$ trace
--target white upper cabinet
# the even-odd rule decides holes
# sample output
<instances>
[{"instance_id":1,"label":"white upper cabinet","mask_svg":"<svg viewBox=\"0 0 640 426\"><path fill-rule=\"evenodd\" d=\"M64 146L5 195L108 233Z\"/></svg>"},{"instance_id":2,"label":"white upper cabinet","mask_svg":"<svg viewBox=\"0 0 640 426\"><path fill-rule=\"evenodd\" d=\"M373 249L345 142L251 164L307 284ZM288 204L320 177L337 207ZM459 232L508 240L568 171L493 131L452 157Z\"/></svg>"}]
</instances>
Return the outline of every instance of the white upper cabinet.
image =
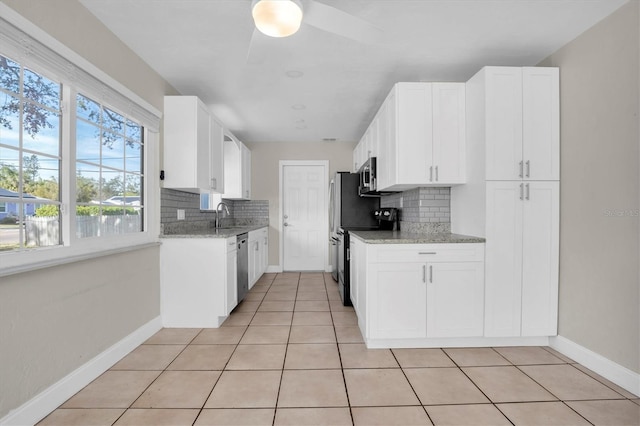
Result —
<instances>
[{"instance_id":1,"label":"white upper cabinet","mask_svg":"<svg viewBox=\"0 0 640 426\"><path fill-rule=\"evenodd\" d=\"M559 68L550 68L527 67L522 69L523 75L523 143L524 179L531 180L559 180Z\"/></svg>"},{"instance_id":2,"label":"white upper cabinet","mask_svg":"<svg viewBox=\"0 0 640 426\"><path fill-rule=\"evenodd\" d=\"M164 101L164 170L165 174L164 187L199 193L205 191L221 192L223 188L222 127L209 112L204 104L196 96L165 96Z\"/></svg>"},{"instance_id":3,"label":"white upper cabinet","mask_svg":"<svg viewBox=\"0 0 640 426\"><path fill-rule=\"evenodd\" d=\"M388 142L396 152L396 159L395 176L390 176L390 189L395 190L409 189L418 185L431 183L433 176L433 161L432 150L433 144L432 125L433 121L432 106L432 85L428 83L398 83L394 88L396 92L396 106L395 111L396 133L389 136Z\"/></svg>"},{"instance_id":4,"label":"white upper cabinet","mask_svg":"<svg viewBox=\"0 0 640 426\"><path fill-rule=\"evenodd\" d=\"M435 181L453 184L460 184L465 182L465 136L466 132L465 125L465 86L461 83L432 83L433 121L433 155L434 177Z\"/></svg>"},{"instance_id":5,"label":"white upper cabinet","mask_svg":"<svg viewBox=\"0 0 640 426\"><path fill-rule=\"evenodd\" d=\"M210 185L208 189L213 192L222 193L224 190L224 147L223 143L224 137L224 129L222 125L215 117L211 116L210 119L210 155L209 159L210 163Z\"/></svg>"},{"instance_id":6,"label":"white upper cabinet","mask_svg":"<svg viewBox=\"0 0 640 426\"><path fill-rule=\"evenodd\" d=\"M397 83L389 94L359 145L354 152L356 163L363 158L363 142L369 155L377 157L378 190L402 191L420 186L446 186L465 183L465 83Z\"/></svg>"},{"instance_id":7,"label":"white upper cabinet","mask_svg":"<svg viewBox=\"0 0 640 426\"><path fill-rule=\"evenodd\" d=\"M559 180L559 73L557 68L529 67L485 67L472 80L477 78L484 79L485 89L486 139L486 180Z\"/></svg>"},{"instance_id":8,"label":"white upper cabinet","mask_svg":"<svg viewBox=\"0 0 640 426\"><path fill-rule=\"evenodd\" d=\"M251 199L251 151L241 142L236 139L232 136L226 136L224 142L224 172L225 188L221 198L232 199Z\"/></svg>"}]
</instances>

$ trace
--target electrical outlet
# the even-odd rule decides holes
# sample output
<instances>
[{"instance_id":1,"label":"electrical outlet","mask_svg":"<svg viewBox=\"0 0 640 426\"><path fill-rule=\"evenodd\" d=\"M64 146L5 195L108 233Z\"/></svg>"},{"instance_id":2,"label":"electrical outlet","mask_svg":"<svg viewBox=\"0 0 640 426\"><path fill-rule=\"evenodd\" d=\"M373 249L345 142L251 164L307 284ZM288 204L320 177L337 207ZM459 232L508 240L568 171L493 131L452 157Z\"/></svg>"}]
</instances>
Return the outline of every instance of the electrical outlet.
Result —
<instances>
[{"instance_id":1,"label":"electrical outlet","mask_svg":"<svg viewBox=\"0 0 640 426\"><path fill-rule=\"evenodd\" d=\"M177 209L177 220L185 220L185 210L183 209Z\"/></svg>"}]
</instances>

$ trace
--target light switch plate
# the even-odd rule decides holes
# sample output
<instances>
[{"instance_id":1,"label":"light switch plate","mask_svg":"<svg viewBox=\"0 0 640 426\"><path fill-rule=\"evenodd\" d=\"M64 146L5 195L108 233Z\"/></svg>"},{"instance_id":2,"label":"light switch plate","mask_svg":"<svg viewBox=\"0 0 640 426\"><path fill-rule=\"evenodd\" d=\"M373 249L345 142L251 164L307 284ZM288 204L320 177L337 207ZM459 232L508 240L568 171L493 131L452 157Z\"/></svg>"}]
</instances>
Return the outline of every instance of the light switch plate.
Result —
<instances>
[{"instance_id":1,"label":"light switch plate","mask_svg":"<svg viewBox=\"0 0 640 426\"><path fill-rule=\"evenodd\" d=\"M185 210L183 209L177 209L177 220L185 220Z\"/></svg>"}]
</instances>

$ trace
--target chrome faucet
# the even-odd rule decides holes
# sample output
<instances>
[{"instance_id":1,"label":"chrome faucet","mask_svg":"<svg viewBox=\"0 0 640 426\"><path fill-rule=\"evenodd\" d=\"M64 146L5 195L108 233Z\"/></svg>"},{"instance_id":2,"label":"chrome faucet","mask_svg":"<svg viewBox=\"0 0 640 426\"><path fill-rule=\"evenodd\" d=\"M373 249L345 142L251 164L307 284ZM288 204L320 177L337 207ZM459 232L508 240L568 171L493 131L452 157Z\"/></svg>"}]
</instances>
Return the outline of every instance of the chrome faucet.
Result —
<instances>
[{"instance_id":1,"label":"chrome faucet","mask_svg":"<svg viewBox=\"0 0 640 426\"><path fill-rule=\"evenodd\" d=\"M230 214L227 204L223 202L220 202L216 207L215 211L216 215L215 222L215 228L218 229L220 228L220 217L219 219L220 211L220 207L223 206L225 211L227 215L231 215Z\"/></svg>"}]
</instances>

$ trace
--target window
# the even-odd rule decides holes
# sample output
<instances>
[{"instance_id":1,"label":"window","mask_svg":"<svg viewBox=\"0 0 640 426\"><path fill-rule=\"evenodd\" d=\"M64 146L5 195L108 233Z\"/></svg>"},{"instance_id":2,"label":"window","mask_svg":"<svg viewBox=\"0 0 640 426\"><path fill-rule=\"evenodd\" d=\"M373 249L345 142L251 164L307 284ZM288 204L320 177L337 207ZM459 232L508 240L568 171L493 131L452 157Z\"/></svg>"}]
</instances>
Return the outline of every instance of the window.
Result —
<instances>
[{"instance_id":1,"label":"window","mask_svg":"<svg viewBox=\"0 0 640 426\"><path fill-rule=\"evenodd\" d=\"M5 224L0 230L0 251L55 245L60 245L60 197L61 129L61 84L27 68L4 56L0 56L0 201L9 219L4 219Z\"/></svg>"},{"instance_id":2,"label":"window","mask_svg":"<svg viewBox=\"0 0 640 426\"><path fill-rule=\"evenodd\" d=\"M81 238L143 231L143 226L143 136L144 132L141 125L79 93L76 98L76 236Z\"/></svg>"},{"instance_id":3,"label":"window","mask_svg":"<svg viewBox=\"0 0 640 426\"><path fill-rule=\"evenodd\" d=\"M10 23L3 14L0 18L0 222L0 276L125 250L156 242L159 234L157 168L157 143L161 112L88 61L44 34L30 22L12 15Z\"/></svg>"}]
</instances>

